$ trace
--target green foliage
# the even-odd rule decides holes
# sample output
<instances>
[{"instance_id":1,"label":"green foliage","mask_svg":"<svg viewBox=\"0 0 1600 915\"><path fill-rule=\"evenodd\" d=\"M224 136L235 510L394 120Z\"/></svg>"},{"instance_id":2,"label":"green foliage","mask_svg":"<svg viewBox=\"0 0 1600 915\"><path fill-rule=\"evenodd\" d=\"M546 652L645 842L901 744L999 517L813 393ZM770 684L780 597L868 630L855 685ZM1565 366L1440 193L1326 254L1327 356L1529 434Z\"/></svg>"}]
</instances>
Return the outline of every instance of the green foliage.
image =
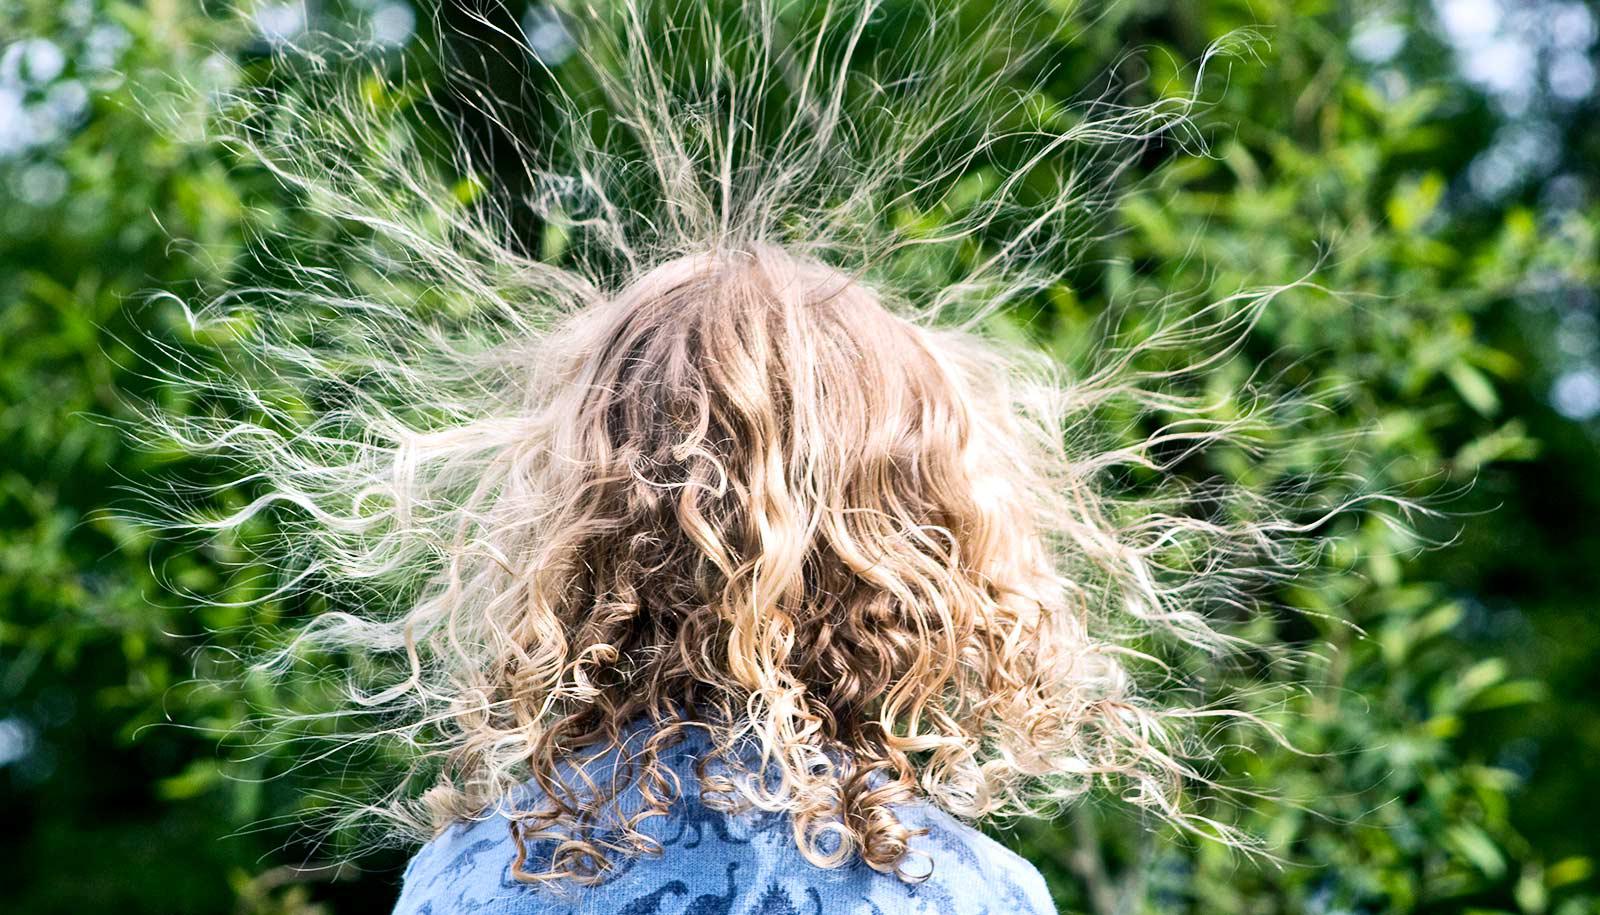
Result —
<instances>
[{"instance_id":1,"label":"green foliage","mask_svg":"<svg viewBox=\"0 0 1600 915\"><path fill-rule=\"evenodd\" d=\"M1309 681L1292 699L1252 709L1282 725L1286 746L1241 733L1235 770L1276 797L1233 794L1207 802L1209 814L1265 836L1283 863L1255 861L1136 822L1109 803L1006 831L1047 872L1064 912L1592 912L1594 841L1581 813L1594 799L1578 762L1600 751L1591 660L1600 635L1592 610L1600 546L1581 520L1600 507L1593 424L1559 416L1545 396L1573 350L1570 313L1594 309L1600 212L1551 204L1541 181L1499 196L1475 193L1468 172L1512 119L1463 78L1424 1L1372 6L1297 0L1126 1L1105 12L1079 41L1062 45L1035 104L1050 110L1112 66L1159 92L1212 41L1241 26L1262 26L1271 41L1230 66L1203 121L1206 147L1153 149L1097 246L1037 313L1013 315L1017 330L1065 352L1108 305L1172 295L1206 300L1268 281L1307 278L1270 311L1250 343L1249 362L1285 371L1287 382L1339 394L1339 409L1309 420L1321 440L1377 429L1356 476L1445 500L1460 517L1423 533L1460 541L1430 552L1412 535L1374 523L1345 522L1326 561L1333 574L1286 588L1282 600L1307 612L1262 624L1305 653L1298 669L1241 669L1241 678ZM53 97L67 116L21 148L0 147L0 802L16 840L0 874L19 912L384 911L392 898L398 854L377 851L355 867L286 868L333 853L276 827L274 818L315 808L311 774L287 774L283 754L218 745L257 708L326 708L328 697L255 678L225 690L198 679L234 650L272 642L288 619L316 609L280 603L196 610L174 595L243 596L252 570L223 571L245 555L238 543L162 543L107 516L124 482L162 479L183 459L160 449L138 450L109 421L128 417L127 398L180 396L147 380L150 333L201 353L228 340L193 337L174 302L145 299L149 289L219 289L258 268L248 256L252 229L296 218L280 190L190 129L198 116L171 87L226 79L228 55L255 79L252 26L173 0L143 4L33 1L0 6L0 54L32 35L62 51L61 67L17 53L12 85L32 111ZM1408 36L1398 59L1363 62L1350 37L1370 24L1381 13ZM1579 129L1560 137L1558 167L1592 182L1597 149ZM1252 465L1223 453L1195 471L1251 480ZM454 185L463 206L494 185L495 175L470 175ZM987 182L975 173L950 200L981 201ZM567 239L543 229L535 246L556 257ZM1281 473L1311 456L1286 452L1268 462ZM83 111L73 110L70 82L85 89ZM905 213L934 230L940 214ZM1592 101L1562 114L1580 124Z\"/></svg>"}]
</instances>

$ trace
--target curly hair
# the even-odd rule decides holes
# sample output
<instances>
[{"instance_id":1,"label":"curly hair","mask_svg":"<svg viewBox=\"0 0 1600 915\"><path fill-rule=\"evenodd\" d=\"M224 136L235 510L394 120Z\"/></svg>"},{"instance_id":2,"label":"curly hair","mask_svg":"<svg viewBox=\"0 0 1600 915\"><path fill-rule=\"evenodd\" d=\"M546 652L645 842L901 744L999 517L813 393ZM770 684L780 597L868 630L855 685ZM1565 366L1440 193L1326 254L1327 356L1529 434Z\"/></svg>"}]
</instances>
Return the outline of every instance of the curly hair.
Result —
<instances>
[{"instance_id":1,"label":"curly hair","mask_svg":"<svg viewBox=\"0 0 1600 915\"><path fill-rule=\"evenodd\" d=\"M1131 727L1125 677L1087 634L1071 583L1052 566L1043 538L1053 518L1075 514L1072 481L1047 468L1067 466L1038 418L1004 409L1018 399L1001 354L969 337L935 333L893 315L864 287L835 270L758 246L668 262L555 333L550 345L570 358L504 457L504 474L486 493L485 516L493 520L484 560L460 570L466 589L495 598L485 615L499 649L484 699L484 746L514 734L559 813L536 816L539 827L605 803L607 798L577 797L552 773L577 748L614 743L630 721L647 716L658 732L633 762L645 781L663 782L657 749L692 722L712 736L717 761L748 765L736 748L753 745L761 778L746 782L757 806L790 812L798 845L817 863L836 863L859 851L874 869L894 869L908 848L892 806L922 794L969 818L1014 804L1019 778L1074 767L1083 775L1127 766L1105 735ZM594 855L584 842L560 845L556 866ZM658 796L640 816L664 813L671 796Z\"/></svg>"},{"instance_id":2,"label":"curly hair","mask_svg":"<svg viewBox=\"0 0 1600 915\"><path fill-rule=\"evenodd\" d=\"M1144 107L1095 100L1063 113L979 92L970 60L1004 59L1012 77L1027 54L994 54L1010 26L961 31L931 2L924 31L905 26L875 64L854 60L879 7L870 1L797 24L756 3L739 30L696 18L715 68L675 72L671 45L692 29L658 29L640 2L590 8L577 59L600 99L557 96L569 133L559 146L518 146L530 193L486 195L469 154L452 179L413 129L388 121L370 83L355 93L306 89L227 95L218 138L279 180L332 229L323 236L274 235L259 249L293 284L235 289L188 319L228 330L214 359L173 350L164 374L232 409L148 412L153 427L185 450L230 456L254 498L226 515L195 518L171 492L155 501L164 522L229 533L271 513L287 578L272 594L311 589L334 604L259 666L282 673L313 647L352 655L347 709L377 715L377 726L342 739L399 741L406 774L359 808L421 831L484 813L532 780L542 801L518 810L522 880L599 880L618 857L654 851L642 822L666 812L681 792L661 755L693 731L707 738L720 774L701 783L706 803L788 813L799 849L822 866L853 859L905 876L909 837L895 806L923 798L964 819L1044 810L1102 786L1189 829L1249 841L1182 803L1209 750L1196 721L1245 713L1161 690L1164 644L1216 655L1240 643L1213 610L1249 611L1253 584L1293 574L1295 543L1321 521L1243 487L1184 479L1171 468L1209 446L1250 448L1294 402L1245 382L1220 400L1188 381L1217 375L1283 285L1251 290L1190 310L1156 308L1136 338L1093 341L1081 372L987 330L992 315L1062 282L1069 242L1106 202L1127 147L1181 130L1195 97L1169 94ZM559 244L535 257L514 236L530 210ZM989 170L979 203L955 204L948 188L975 168ZM626 752L628 779L602 778L587 767L608 751ZM948 217L936 232L904 216L919 201L936 201ZM1021 159L1000 172L994 118ZM952 52L951 36L989 45L978 57ZM553 840L549 861L528 854L527 836ZM617 800L631 786L645 803L623 815ZM590 104L610 112L607 130L595 130Z\"/></svg>"}]
</instances>

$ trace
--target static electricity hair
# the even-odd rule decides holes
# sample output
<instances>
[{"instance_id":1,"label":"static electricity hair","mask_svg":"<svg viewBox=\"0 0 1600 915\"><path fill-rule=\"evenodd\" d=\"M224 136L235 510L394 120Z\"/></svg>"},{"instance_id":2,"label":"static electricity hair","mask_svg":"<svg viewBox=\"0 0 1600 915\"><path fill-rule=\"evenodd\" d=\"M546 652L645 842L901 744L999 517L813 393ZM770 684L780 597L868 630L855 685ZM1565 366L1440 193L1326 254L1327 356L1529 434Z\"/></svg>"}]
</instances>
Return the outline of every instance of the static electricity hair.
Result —
<instances>
[{"instance_id":1,"label":"static electricity hair","mask_svg":"<svg viewBox=\"0 0 1600 915\"><path fill-rule=\"evenodd\" d=\"M1051 100L1036 45L1064 38L1023 8L1004 24L956 2L683 3L619 0L546 9L534 43L443 44L435 96L389 80L328 39L282 50L286 79L205 87L215 137L247 169L279 181L301 215L260 227L258 277L185 312L209 350L171 348L163 373L205 408L148 413L163 442L221 458L225 491L249 493L242 506L197 515L194 491L175 488L154 501L165 522L227 537L271 522L274 598L298 593L325 607L255 666L276 676L327 677L330 656L348 661L343 707L302 716L341 744L382 743L398 771L352 809L419 834L512 805L525 881L599 880L622 858L658 851L641 826L682 799L664 754L692 733L708 741L705 803L786 813L800 851L821 866L855 860L906 876L910 834L895 809L922 799L964 819L1051 811L1098 788L1184 827L1242 844L1250 838L1197 813L1183 794L1214 779L1207 734L1245 711L1173 685L1173 657L1227 655L1270 584L1296 574L1319 523L1303 502L1175 473L1176 466L1215 446L1244 453L1297 409L1294 399L1221 371L1282 286L1245 290L1212 304L1151 303L1132 329L1108 321L1068 364L1005 332L1004 315L1061 289L1139 148L1197 141L1189 127L1206 68L1238 45L1218 47L1195 67L1194 89L1134 105L1113 85L1080 102ZM626 754L626 780L598 775L606 753ZM518 83L476 77L485 61L518 74ZM632 788L644 806L619 815L619 793ZM541 801L515 803L531 780Z\"/></svg>"}]
</instances>

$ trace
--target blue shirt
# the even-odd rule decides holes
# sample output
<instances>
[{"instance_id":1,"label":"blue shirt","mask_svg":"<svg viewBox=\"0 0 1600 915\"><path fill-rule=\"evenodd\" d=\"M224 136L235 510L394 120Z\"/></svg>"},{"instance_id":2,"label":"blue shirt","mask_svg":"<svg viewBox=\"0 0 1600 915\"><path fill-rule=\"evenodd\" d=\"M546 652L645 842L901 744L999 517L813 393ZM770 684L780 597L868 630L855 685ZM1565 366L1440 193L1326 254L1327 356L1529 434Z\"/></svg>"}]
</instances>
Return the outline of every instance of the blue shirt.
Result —
<instances>
[{"instance_id":1,"label":"blue shirt","mask_svg":"<svg viewBox=\"0 0 1600 915\"><path fill-rule=\"evenodd\" d=\"M796 847L787 815L755 811L727 814L700 803L693 740L663 755L682 781L682 795L666 816L647 819L640 829L663 845L661 855L621 858L603 883L585 887L565 881L555 887L518 883L510 874L516 851L509 818L500 812L450 827L421 849L408 866L395 915L805 915L1056 915L1046 885L1035 867L991 839L925 802L904 805L896 811L906 827L927 832L910 840L912 849L927 854L932 874L919 883L871 870L860 858L832 869L809 863ZM539 859L540 844L530 843L530 870Z\"/></svg>"}]
</instances>

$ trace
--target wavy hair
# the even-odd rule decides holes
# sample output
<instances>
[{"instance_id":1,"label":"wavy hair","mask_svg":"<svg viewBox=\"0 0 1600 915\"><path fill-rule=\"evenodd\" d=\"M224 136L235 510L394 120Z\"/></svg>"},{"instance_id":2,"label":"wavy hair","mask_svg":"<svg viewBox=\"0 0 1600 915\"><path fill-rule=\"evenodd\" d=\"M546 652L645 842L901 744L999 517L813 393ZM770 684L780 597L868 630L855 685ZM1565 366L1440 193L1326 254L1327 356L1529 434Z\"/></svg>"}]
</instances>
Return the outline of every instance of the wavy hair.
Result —
<instances>
[{"instance_id":1,"label":"wavy hair","mask_svg":"<svg viewBox=\"0 0 1600 915\"><path fill-rule=\"evenodd\" d=\"M403 748L401 772L358 809L422 831L487 812L531 779L544 801L514 812L526 836L554 839L549 859L525 854L516 871L524 880L601 879L618 858L655 849L640 826L679 798L662 754L696 730L728 775L705 781L705 801L788 813L799 849L822 866L860 857L876 870L906 874L909 836L895 807L923 798L964 819L1050 810L1099 786L1192 830L1249 841L1184 804L1185 785L1208 782L1206 722L1245 714L1170 686L1173 651L1218 656L1242 644L1229 622L1250 615L1262 584L1293 575L1316 524L1302 503L1173 472L1187 458L1217 445L1248 451L1300 402L1248 382L1206 392L1282 285L1247 291L1197 309L1154 305L1136 335L1105 332L1076 368L994 332L994 315L1059 287L1137 147L1160 138L1183 142L1194 93L1134 106L1102 91L1084 102L1045 104L1022 90L1045 19L977 23L962 3L829 3L806 9L626 1L564 8L557 23L577 51L558 67L549 49L521 58L547 112L539 142L514 129L519 88L466 82L427 111L471 112L515 142L516 194L492 185L478 147L428 133L367 73L356 92L328 48L288 51L298 81L211 94L217 140L278 180L326 232L271 228L256 249L284 282L241 286L187 315L224 342L202 357L174 346L161 372L224 409L148 413L151 426L186 450L229 458L228 486L253 493L240 509L199 518L177 488L153 501L165 523L227 534L268 515L279 534L277 594L311 591L332 604L258 666L288 675L310 651L333 649L354 656L345 706L377 723L340 740L384 740ZM624 785L590 774L587 761L623 748L638 721L650 736L627 757L644 806L604 833Z\"/></svg>"}]
</instances>

